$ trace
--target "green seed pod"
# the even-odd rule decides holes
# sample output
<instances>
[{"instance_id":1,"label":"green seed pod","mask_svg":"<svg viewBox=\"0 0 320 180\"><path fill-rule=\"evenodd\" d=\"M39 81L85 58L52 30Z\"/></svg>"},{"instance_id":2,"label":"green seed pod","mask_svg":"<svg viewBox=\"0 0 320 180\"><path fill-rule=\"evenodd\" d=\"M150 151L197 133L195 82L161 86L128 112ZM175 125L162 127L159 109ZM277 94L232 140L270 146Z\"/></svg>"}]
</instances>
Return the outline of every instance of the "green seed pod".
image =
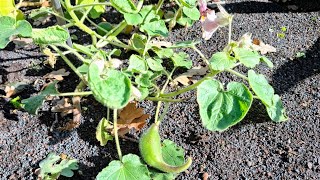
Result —
<instances>
[{"instance_id":1,"label":"green seed pod","mask_svg":"<svg viewBox=\"0 0 320 180\"><path fill-rule=\"evenodd\" d=\"M166 163L163 158L162 154L161 145L161 141L159 133L159 122L151 125L151 127L144 133L140 139L139 143L139 147L141 155L145 162L149 165L155 168L164 172L173 173L179 173L184 171L188 169L192 162L192 159L189 157L185 163L186 164L184 164L180 166L172 166Z\"/></svg>"}]
</instances>

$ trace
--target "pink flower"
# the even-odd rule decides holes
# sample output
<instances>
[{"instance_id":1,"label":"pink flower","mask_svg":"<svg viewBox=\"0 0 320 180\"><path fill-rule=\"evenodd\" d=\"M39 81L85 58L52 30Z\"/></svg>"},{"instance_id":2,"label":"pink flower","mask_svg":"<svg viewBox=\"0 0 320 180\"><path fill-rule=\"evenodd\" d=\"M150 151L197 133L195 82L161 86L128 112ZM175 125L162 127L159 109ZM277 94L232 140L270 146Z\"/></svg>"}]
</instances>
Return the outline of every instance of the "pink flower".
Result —
<instances>
[{"instance_id":1,"label":"pink flower","mask_svg":"<svg viewBox=\"0 0 320 180\"><path fill-rule=\"evenodd\" d=\"M216 13L215 12L214 10L208 10L207 7L206 0L199 0L199 8L201 15L201 23L203 32L202 37L206 40L210 39L215 31L220 27L223 27L228 25L232 16L229 14L227 12L220 4L217 4L218 8L219 8L220 12Z\"/></svg>"}]
</instances>

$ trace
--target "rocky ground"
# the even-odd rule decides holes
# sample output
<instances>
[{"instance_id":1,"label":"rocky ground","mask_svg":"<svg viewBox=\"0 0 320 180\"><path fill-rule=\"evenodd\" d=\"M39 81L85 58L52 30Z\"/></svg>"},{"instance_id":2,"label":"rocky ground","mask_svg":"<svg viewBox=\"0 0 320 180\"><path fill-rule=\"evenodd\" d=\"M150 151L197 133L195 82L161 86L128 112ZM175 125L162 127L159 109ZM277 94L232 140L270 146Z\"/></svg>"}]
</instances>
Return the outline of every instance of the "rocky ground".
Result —
<instances>
[{"instance_id":1,"label":"rocky ground","mask_svg":"<svg viewBox=\"0 0 320 180\"><path fill-rule=\"evenodd\" d=\"M191 97L189 101L170 105L168 113L161 126L161 136L172 140L185 149L187 156L192 156L194 160L191 168L186 173L182 173L177 179L202 179L205 172L212 179L320 179L320 82L320 15L317 1L304 2L312 9L303 7L294 11L288 11L287 4L268 2L227 1L226 9L235 16L233 26L233 39L237 39L246 32L251 32L253 36L277 48L277 52L268 55L275 65L274 69L270 70L264 66L259 66L256 70L267 75L277 94L281 96L287 111L290 120L283 123L274 123L269 120L262 105L255 101L253 107L248 116L238 125L222 133L210 132L202 127L194 92L186 93L180 97ZM79 128L70 132L61 132L57 128L66 122L68 118L62 118L57 114L50 112L50 102L45 104L38 116L32 116L22 111L15 111L13 106L4 99L0 98L0 179L37 179L34 173L39 163L50 152L63 153L79 160L81 168L72 179L93 179L111 160L118 159L114 143L108 143L105 147L101 147L95 138L95 129L99 121L105 114L105 110L90 97L83 100L83 105L87 110L83 112L82 123ZM11 46L4 50L0 50L0 84L24 80L31 83L38 79L37 86L30 87L21 96L25 98L39 91L45 74L53 70L41 62L46 58L39 53L39 49L32 47L20 49ZM227 30L222 28L216 32L209 41L202 41L199 46L207 57L218 50L222 49L226 42ZM193 40L201 38L201 24L197 23L190 29L176 28L169 38L170 41ZM131 153L138 154L138 144L134 142L121 140L121 145L124 154ZM60 87L60 91L72 91L75 83L68 83L68 79L75 79L75 75L70 75ZM155 110L155 103L147 101L139 104L145 109L146 113L153 114ZM232 75L226 73L220 75L219 79L225 83L237 79ZM199 58L195 52L188 50L195 63ZM296 53L305 53L304 57L297 57ZM286 32L281 31L282 26L287 28ZM133 134L132 137L137 138L140 134ZM57 68L62 67L64 63L59 63ZM278 33L283 33L285 37L280 37ZM247 70L240 68L241 72Z\"/></svg>"}]
</instances>

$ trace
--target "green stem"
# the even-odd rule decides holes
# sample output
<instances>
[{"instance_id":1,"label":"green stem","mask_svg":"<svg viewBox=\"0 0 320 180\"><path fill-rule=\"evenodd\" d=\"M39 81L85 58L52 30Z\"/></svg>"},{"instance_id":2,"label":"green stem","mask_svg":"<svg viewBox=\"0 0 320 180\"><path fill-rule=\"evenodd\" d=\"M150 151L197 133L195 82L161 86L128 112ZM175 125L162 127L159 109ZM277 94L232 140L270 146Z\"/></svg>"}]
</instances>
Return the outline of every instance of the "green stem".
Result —
<instances>
[{"instance_id":1,"label":"green stem","mask_svg":"<svg viewBox=\"0 0 320 180\"><path fill-rule=\"evenodd\" d=\"M68 50L74 54L77 58L83 62L85 62L85 63L89 61L87 60L79 53L74 49L64 44L60 44L62 45L58 45L60 46L67 49Z\"/></svg>"},{"instance_id":2,"label":"green stem","mask_svg":"<svg viewBox=\"0 0 320 180\"><path fill-rule=\"evenodd\" d=\"M158 101L155 114L155 123L157 123L159 118L159 114L161 106L161 103L163 102L159 101Z\"/></svg>"},{"instance_id":3,"label":"green stem","mask_svg":"<svg viewBox=\"0 0 320 180\"><path fill-rule=\"evenodd\" d=\"M56 51L65 62L78 76L81 80L84 80L82 75L78 70L73 64L62 52L62 51L59 50L56 46L52 45L49 46Z\"/></svg>"},{"instance_id":4,"label":"green stem","mask_svg":"<svg viewBox=\"0 0 320 180\"><path fill-rule=\"evenodd\" d=\"M204 77L200 80L196 82L196 83L186 87L170 93L164 94L160 94L160 97L171 97L176 96L178 95L194 89L204 81L211 78L212 77L221 72L219 71L215 71L211 73Z\"/></svg>"},{"instance_id":5,"label":"green stem","mask_svg":"<svg viewBox=\"0 0 320 180\"><path fill-rule=\"evenodd\" d=\"M159 0L157 5L156 6L156 13L158 13L158 12L162 6L164 2L164 0Z\"/></svg>"},{"instance_id":6,"label":"green stem","mask_svg":"<svg viewBox=\"0 0 320 180\"><path fill-rule=\"evenodd\" d=\"M120 146L118 133L117 122L117 109L114 109L113 112L113 119L114 133L116 145L117 151L120 161L122 161L122 154Z\"/></svg>"},{"instance_id":7,"label":"green stem","mask_svg":"<svg viewBox=\"0 0 320 180\"><path fill-rule=\"evenodd\" d=\"M247 77L244 75L236 71L231 69L227 69L226 71L239 77L246 80L247 81L249 81L248 77Z\"/></svg>"},{"instance_id":8,"label":"green stem","mask_svg":"<svg viewBox=\"0 0 320 180\"><path fill-rule=\"evenodd\" d=\"M150 39L151 41L151 36L148 35L147 41L145 45L145 47L143 53L143 57L145 57L145 55L148 49L149 43Z\"/></svg>"},{"instance_id":9,"label":"green stem","mask_svg":"<svg viewBox=\"0 0 320 180\"><path fill-rule=\"evenodd\" d=\"M207 65L210 65L209 61L205 56L197 47L193 46L192 47L200 56L205 62Z\"/></svg>"},{"instance_id":10,"label":"green stem","mask_svg":"<svg viewBox=\"0 0 320 180\"><path fill-rule=\"evenodd\" d=\"M86 4L73 6L70 10L76 10L81 9L87 7L100 6L98 5L107 6L111 6L111 3L109 2L105 2L101 3L96 3Z\"/></svg>"},{"instance_id":11,"label":"green stem","mask_svg":"<svg viewBox=\"0 0 320 180\"><path fill-rule=\"evenodd\" d=\"M92 95L92 91L86 91L82 92L69 92L65 93L51 94L51 96L83 96Z\"/></svg>"},{"instance_id":12,"label":"green stem","mask_svg":"<svg viewBox=\"0 0 320 180\"><path fill-rule=\"evenodd\" d=\"M229 19L229 26L228 39L228 44L232 43L231 42L232 30L232 23L233 17L232 15Z\"/></svg>"},{"instance_id":13,"label":"green stem","mask_svg":"<svg viewBox=\"0 0 320 180\"><path fill-rule=\"evenodd\" d=\"M155 101L170 102L181 102L187 100L185 99L172 99L168 98L156 97L147 97L146 100Z\"/></svg>"},{"instance_id":14,"label":"green stem","mask_svg":"<svg viewBox=\"0 0 320 180\"><path fill-rule=\"evenodd\" d=\"M97 36L101 39L97 42L97 47L100 48L105 46L109 43L112 43L109 41L112 41L112 37L115 37L123 31L123 29L125 29L127 25L126 21L123 21L120 23L106 34L107 35L101 36ZM130 46L126 45L125 44L121 42L122 44L122 46L127 46L122 48L131 49L133 49ZM111 38L111 39L109 38L110 36ZM119 47L121 47L120 45Z\"/></svg>"}]
</instances>

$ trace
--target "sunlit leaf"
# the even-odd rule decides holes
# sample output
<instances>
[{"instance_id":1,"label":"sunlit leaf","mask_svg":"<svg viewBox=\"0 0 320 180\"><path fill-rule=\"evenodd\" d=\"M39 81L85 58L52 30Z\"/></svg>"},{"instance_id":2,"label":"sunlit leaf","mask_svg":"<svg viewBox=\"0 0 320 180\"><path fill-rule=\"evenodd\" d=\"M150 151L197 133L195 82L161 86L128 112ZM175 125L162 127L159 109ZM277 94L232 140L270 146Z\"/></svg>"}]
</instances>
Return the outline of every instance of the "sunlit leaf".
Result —
<instances>
[{"instance_id":1,"label":"sunlit leaf","mask_svg":"<svg viewBox=\"0 0 320 180\"><path fill-rule=\"evenodd\" d=\"M101 146L105 146L109 140L110 141L113 140L113 136L107 131L107 128L112 128L112 126L106 118L102 118L99 123L96 129L96 138L100 143Z\"/></svg>"},{"instance_id":2,"label":"sunlit leaf","mask_svg":"<svg viewBox=\"0 0 320 180\"><path fill-rule=\"evenodd\" d=\"M233 67L234 67L236 62L235 59L225 52L218 52L214 54L213 54L209 61L212 68L212 69L216 70L220 70L220 71L232 68Z\"/></svg>"},{"instance_id":3,"label":"sunlit leaf","mask_svg":"<svg viewBox=\"0 0 320 180\"><path fill-rule=\"evenodd\" d=\"M99 180L116 180L114 179L121 180L151 180L150 174L148 170L146 165L142 163L139 157L139 156L132 154L128 154L124 156L123 155L122 162L118 160L115 160L109 163L109 165L105 168L97 175L96 179Z\"/></svg>"},{"instance_id":4,"label":"sunlit leaf","mask_svg":"<svg viewBox=\"0 0 320 180\"><path fill-rule=\"evenodd\" d=\"M57 44L66 42L69 37L69 33L66 30L59 26L50 26L50 27L42 29L33 29L32 34L32 36L34 43L42 45L53 44Z\"/></svg>"},{"instance_id":5,"label":"sunlit leaf","mask_svg":"<svg viewBox=\"0 0 320 180\"><path fill-rule=\"evenodd\" d=\"M244 84L236 82L232 82L227 85L227 90L225 91L222 84L216 80L205 80L198 86L197 91L197 101L199 105L200 115L202 120L203 126L212 131L222 131L236 124L242 120L250 109L253 99L252 95L248 88Z\"/></svg>"}]
</instances>

